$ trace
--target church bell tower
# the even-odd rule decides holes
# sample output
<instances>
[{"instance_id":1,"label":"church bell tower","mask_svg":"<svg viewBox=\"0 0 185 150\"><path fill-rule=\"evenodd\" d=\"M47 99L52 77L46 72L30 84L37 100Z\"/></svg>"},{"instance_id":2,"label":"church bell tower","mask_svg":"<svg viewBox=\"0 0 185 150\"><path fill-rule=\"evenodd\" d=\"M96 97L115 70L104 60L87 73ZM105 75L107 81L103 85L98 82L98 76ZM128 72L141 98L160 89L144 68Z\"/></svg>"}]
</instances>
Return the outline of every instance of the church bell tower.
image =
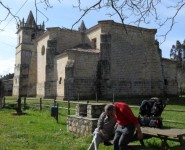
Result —
<instances>
[{"instance_id":1,"label":"church bell tower","mask_svg":"<svg viewBox=\"0 0 185 150\"><path fill-rule=\"evenodd\" d=\"M41 25L37 25L33 15L31 10L26 21L24 21L24 17L17 26L17 43L15 57L14 79L13 84L13 95L16 96L36 96L36 79L37 73L36 69L37 65L37 52L36 43L35 39L39 37L44 31L44 23Z\"/></svg>"}]
</instances>

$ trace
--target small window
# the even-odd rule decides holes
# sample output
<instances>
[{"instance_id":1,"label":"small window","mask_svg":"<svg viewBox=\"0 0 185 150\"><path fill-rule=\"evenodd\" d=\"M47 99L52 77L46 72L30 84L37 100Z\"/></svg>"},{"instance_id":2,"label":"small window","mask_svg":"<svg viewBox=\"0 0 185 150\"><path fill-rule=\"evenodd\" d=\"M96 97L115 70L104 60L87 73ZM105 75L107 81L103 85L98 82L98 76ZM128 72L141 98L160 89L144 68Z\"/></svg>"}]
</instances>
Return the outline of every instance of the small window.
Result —
<instances>
[{"instance_id":1,"label":"small window","mask_svg":"<svg viewBox=\"0 0 185 150\"><path fill-rule=\"evenodd\" d=\"M44 55L45 53L45 46L42 46L41 54Z\"/></svg>"},{"instance_id":2,"label":"small window","mask_svg":"<svg viewBox=\"0 0 185 150\"><path fill-rule=\"evenodd\" d=\"M32 34L31 35L31 40L35 39L35 33L34 33Z\"/></svg>"},{"instance_id":3,"label":"small window","mask_svg":"<svg viewBox=\"0 0 185 150\"><path fill-rule=\"evenodd\" d=\"M95 37L93 40L92 38L92 44L94 49L98 48L97 47L96 42L97 44L97 41Z\"/></svg>"},{"instance_id":4,"label":"small window","mask_svg":"<svg viewBox=\"0 0 185 150\"><path fill-rule=\"evenodd\" d=\"M167 79L164 79L164 84L167 85L168 85L168 83Z\"/></svg>"},{"instance_id":5,"label":"small window","mask_svg":"<svg viewBox=\"0 0 185 150\"><path fill-rule=\"evenodd\" d=\"M61 84L62 78L61 76L59 79L59 84Z\"/></svg>"}]
</instances>

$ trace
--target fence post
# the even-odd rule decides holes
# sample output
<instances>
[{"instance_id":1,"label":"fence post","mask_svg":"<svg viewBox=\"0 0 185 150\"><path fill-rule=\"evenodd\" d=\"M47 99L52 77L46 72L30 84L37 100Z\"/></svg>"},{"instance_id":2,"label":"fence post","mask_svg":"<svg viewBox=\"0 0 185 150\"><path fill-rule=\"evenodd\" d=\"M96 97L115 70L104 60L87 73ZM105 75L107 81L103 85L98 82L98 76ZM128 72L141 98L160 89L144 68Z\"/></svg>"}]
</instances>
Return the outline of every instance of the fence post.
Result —
<instances>
[{"instance_id":1,"label":"fence post","mask_svg":"<svg viewBox=\"0 0 185 150\"><path fill-rule=\"evenodd\" d=\"M4 107L2 106L3 104L2 105L3 97L1 98L0 96L0 108Z\"/></svg>"},{"instance_id":2,"label":"fence post","mask_svg":"<svg viewBox=\"0 0 185 150\"><path fill-rule=\"evenodd\" d=\"M53 101L55 102L53 102L55 107L57 104L55 97Z\"/></svg>"},{"instance_id":3,"label":"fence post","mask_svg":"<svg viewBox=\"0 0 185 150\"><path fill-rule=\"evenodd\" d=\"M98 103L97 93L95 94L96 96L96 102Z\"/></svg>"},{"instance_id":4,"label":"fence post","mask_svg":"<svg viewBox=\"0 0 185 150\"><path fill-rule=\"evenodd\" d=\"M68 115L70 115L70 100L68 100Z\"/></svg>"},{"instance_id":5,"label":"fence post","mask_svg":"<svg viewBox=\"0 0 185 150\"><path fill-rule=\"evenodd\" d=\"M79 101L79 92L78 94L78 103Z\"/></svg>"},{"instance_id":6,"label":"fence post","mask_svg":"<svg viewBox=\"0 0 185 150\"><path fill-rule=\"evenodd\" d=\"M24 111L26 108L26 97L24 97Z\"/></svg>"},{"instance_id":7,"label":"fence post","mask_svg":"<svg viewBox=\"0 0 185 150\"><path fill-rule=\"evenodd\" d=\"M4 95L3 100L3 108L5 108L5 101L6 99Z\"/></svg>"},{"instance_id":8,"label":"fence post","mask_svg":"<svg viewBox=\"0 0 185 150\"><path fill-rule=\"evenodd\" d=\"M40 98L40 110L42 110L42 98Z\"/></svg>"},{"instance_id":9,"label":"fence post","mask_svg":"<svg viewBox=\"0 0 185 150\"><path fill-rule=\"evenodd\" d=\"M57 102L57 110L56 119L58 124L58 116L59 112L58 114L59 108L59 104Z\"/></svg>"},{"instance_id":10,"label":"fence post","mask_svg":"<svg viewBox=\"0 0 185 150\"><path fill-rule=\"evenodd\" d=\"M0 108L2 108L2 105L3 97L1 98L0 96Z\"/></svg>"},{"instance_id":11,"label":"fence post","mask_svg":"<svg viewBox=\"0 0 185 150\"><path fill-rule=\"evenodd\" d=\"M114 90L113 92L113 104L115 100L115 99L114 96L115 98L114 94Z\"/></svg>"},{"instance_id":12,"label":"fence post","mask_svg":"<svg viewBox=\"0 0 185 150\"><path fill-rule=\"evenodd\" d=\"M17 114L22 114L21 106L22 104L21 105L22 99L21 95L20 97L19 95L17 102L17 110L16 108Z\"/></svg>"}]
</instances>

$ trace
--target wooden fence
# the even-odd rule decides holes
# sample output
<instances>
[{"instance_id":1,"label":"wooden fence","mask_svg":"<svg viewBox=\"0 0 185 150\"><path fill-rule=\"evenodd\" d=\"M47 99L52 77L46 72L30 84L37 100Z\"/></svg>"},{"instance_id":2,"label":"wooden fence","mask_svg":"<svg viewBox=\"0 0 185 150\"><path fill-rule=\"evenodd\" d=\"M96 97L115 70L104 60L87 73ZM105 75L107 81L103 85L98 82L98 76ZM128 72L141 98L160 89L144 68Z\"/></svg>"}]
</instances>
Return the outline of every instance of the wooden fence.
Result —
<instances>
[{"instance_id":1,"label":"wooden fence","mask_svg":"<svg viewBox=\"0 0 185 150\"><path fill-rule=\"evenodd\" d=\"M45 107L52 109L53 106L53 109L62 109L67 110L67 114L70 115L71 113L71 111L76 111L76 108L70 106L73 104L75 105L80 103L84 103L88 104L89 103L88 99L87 101L80 102L79 100L75 101L72 101L68 100L68 101L52 99L32 98L22 97L24 98L21 98L21 108L19 109L24 109L24 110L28 108L28 107L37 108L41 111L44 107L47 108ZM16 106L17 108L18 106L18 97L17 99L7 100L6 97L3 97L0 101L0 108L6 108L8 105L13 104L15 109ZM162 120L165 122L166 122L185 125L185 122L181 121L177 121L166 119ZM168 111L178 113L185 113L185 110L170 109L166 109L166 107L164 111ZM139 110L139 106L130 105L131 108L138 108ZM56 119L58 123L58 113ZM99 101L95 101L94 103L99 103ZM65 106L61 106L61 104L65 104ZM54 107L55 106L57 107Z\"/></svg>"}]
</instances>

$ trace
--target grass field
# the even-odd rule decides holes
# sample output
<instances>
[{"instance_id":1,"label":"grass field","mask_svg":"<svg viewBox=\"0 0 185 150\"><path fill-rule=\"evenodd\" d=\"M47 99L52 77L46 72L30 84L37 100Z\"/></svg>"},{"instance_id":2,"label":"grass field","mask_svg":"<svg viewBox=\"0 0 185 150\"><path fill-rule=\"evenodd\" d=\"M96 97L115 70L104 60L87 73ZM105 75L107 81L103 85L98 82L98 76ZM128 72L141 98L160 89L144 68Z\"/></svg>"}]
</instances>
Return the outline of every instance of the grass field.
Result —
<instances>
[{"instance_id":1,"label":"grass field","mask_svg":"<svg viewBox=\"0 0 185 150\"><path fill-rule=\"evenodd\" d=\"M77 137L73 136L71 132L67 132L67 109L59 109L59 122L57 123L55 119L50 116L50 107L46 106L40 112L39 107L35 108L30 107L29 109L23 110L26 114L24 115L14 115L15 110L9 107L0 109L0 150L87 150L92 138L91 135L88 137ZM178 121L185 122L185 112L164 111L162 115L163 119L169 119ZM177 105L173 100L168 106L167 104L166 109L184 110L185 106L183 100L177 102ZM154 138L145 142L146 146L159 147L159 140ZM164 123L165 125L178 127L181 128L185 128L185 124L178 124ZM108 147L101 144L99 150L111 150L114 148L111 146ZM133 108L134 115L138 115L138 108ZM172 146L177 144L174 142L169 142L169 143ZM47 102L48 106L52 104L51 102ZM60 106L65 106L68 104L60 104ZM76 111L71 111L72 115ZM70 106L75 108L75 105ZM11 101L11 98L7 98Z\"/></svg>"}]
</instances>

